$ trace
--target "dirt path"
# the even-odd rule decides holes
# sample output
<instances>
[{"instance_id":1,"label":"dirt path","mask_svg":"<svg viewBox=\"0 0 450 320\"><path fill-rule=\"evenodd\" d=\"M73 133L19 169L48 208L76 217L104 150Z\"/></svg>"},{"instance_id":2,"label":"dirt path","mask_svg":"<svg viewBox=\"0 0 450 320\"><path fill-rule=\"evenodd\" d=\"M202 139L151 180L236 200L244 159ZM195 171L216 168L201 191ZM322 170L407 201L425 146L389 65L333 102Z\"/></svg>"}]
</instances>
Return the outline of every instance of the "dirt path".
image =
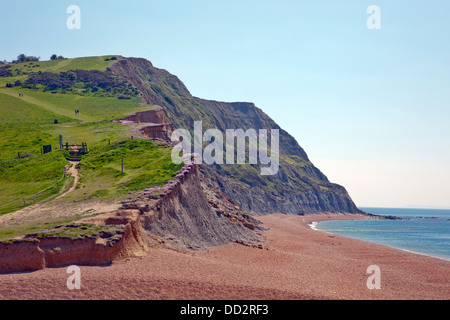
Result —
<instances>
[{"instance_id":1,"label":"dirt path","mask_svg":"<svg viewBox=\"0 0 450 320\"><path fill-rule=\"evenodd\" d=\"M76 216L80 217L95 213L105 213L117 210L120 205L119 201L115 200L109 201L101 201L93 199L84 201L75 205L73 200L64 198L75 190L79 180L78 170L76 168L77 162L70 161L71 165L67 172L74 177L74 181L69 189L56 197L29 206L14 212L0 216L0 228L15 228L28 225L41 224L45 222L58 221Z\"/></svg>"},{"instance_id":2,"label":"dirt path","mask_svg":"<svg viewBox=\"0 0 450 320\"><path fill-rule=\"evenodd\" d=\"M65 196L75 190L76 187L79 180L78 170L76 169L76 165L79 163L75 161L68 161L72 164L67 173L71 174L74 178L74 181L71 187L65 192L55 198L54 200L61 198Z\"/></svg>"},{"instance_id":3,"label":"dirt path","mask_svg":"<svg viewBox=\"0 0 450 320\"><path fill-rule=\"evenodd\" d=\"M50 198L36 203L6 215L0 216L0 225L5 224L5 225L12 221L20 221L25 222L27 216L37 216L36 212L40 211L41 207L50 202L61 198L65 196L71 192L75 190L77 184L79 179L78 172L75 165L79 162L74 162L70 161L71 166L66 173L70 174L74 177L74 181L71 187L65 192L59 195L55 198Z\"/></svg>"}]
</instances>

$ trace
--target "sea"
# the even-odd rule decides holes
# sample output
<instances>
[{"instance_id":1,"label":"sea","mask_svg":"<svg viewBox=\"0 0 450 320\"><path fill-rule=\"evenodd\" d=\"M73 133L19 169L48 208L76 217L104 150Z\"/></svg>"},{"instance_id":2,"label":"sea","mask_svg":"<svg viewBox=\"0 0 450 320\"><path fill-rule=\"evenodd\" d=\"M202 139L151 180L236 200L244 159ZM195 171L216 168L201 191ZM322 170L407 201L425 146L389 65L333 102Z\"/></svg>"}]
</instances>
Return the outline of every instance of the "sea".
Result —
<instances>
[{"instance_id":1,"label":"sea","mask_svg":"<svg viewBox=\"0 0 450 320\"><path fill-rule=\"evenodd\" d=\"M359 208L368 213L377 215L398 217L402 219L390 220L347 220L341 221L337 220L320 222L315 225L316 229L330 233L345 236L392 247L413 252L443 259L450 261L450 209L387 208L365 207Z\"/></svg>"}]
</instances>

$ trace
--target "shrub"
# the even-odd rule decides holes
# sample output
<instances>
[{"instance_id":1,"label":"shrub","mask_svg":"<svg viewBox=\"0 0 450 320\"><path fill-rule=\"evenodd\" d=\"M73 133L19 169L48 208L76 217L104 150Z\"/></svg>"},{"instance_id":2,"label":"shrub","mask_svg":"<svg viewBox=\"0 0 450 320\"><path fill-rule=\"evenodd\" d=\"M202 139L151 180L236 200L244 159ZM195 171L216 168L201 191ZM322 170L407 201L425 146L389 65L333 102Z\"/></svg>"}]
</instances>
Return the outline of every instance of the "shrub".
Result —
<instances>
[{"instance_id":1,"label":"shrub","mask_svg":"<svg viewBox=\"0 0 450 320\"><path fill-rule=\"evenodd\" d=\"M11 69L10 71L11 66L9 65L2 65L0 68L0 77L6 77L13 76Z\"/></svg>"},{"instance_id":2,"label":"shrub","mask_svg":"<svg viewBox=\"0 0 450 320\"><path fill-rule=\"evenodd\" d=\"M41 85L44 87L44 91L54 91L56 90L65 91L73 89L84 89L84 93L93 92L91 93L113 92L114 95L122 95L122 99L131 99L130 95L136 95L137 91L124 81L120 80L109 71L104 72L96 70L71 70L57 74L50 72L43 72L29 76L29 77L22 85L23 87L32 88Z\"/></svg>"}]
</instances>

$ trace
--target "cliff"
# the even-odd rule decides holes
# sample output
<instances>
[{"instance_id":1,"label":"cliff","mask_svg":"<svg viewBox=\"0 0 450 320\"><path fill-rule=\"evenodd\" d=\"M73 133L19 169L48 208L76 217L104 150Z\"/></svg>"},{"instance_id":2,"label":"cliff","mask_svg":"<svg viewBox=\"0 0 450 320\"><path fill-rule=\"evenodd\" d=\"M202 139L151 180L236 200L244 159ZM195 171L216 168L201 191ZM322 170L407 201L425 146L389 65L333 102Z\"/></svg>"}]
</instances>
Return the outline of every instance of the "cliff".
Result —
<instances>
[{"instance_id":1,"label":"cliff","mask_svg":"<svg viewBox=\"0 0 450 320\"><path fill-rule=\"evenodd\" d=\"M186 87L177 77L162 69L155 68L150 61L139 58L128 58L111 65L110 70L117 76L127 81L134 87L138 89L144 102L148 104L161 106L165 114L164 123L159 129L170 128L164 135L168 136L174 128L184 128L192 131L194 121L202 121L204 130L215 127L224 133L226 129L278 129L280 133L280 168L275 176L261 176L257 165L212 165L202 169L211 179L211 183L236 202L243 210L256 215L280 212L285 213L304 214L321 212L340 213L361 213L353 202L344 187L331 183L323 173L312 164L304 150L291 135L281 128L266 114L252 103L242 102L231 103L207 100L192 96ZM157 135L149 130L148 136Z\"/></svg>"},{"instance_id":2,"label":"cliff","mask_svg":"<svg viewBox=\"0 0 450 320\"><path fill-rule=\"evenodd\" d=\"M64 225L0 243L0 273L38 270L47 267L56 267L70 265L107 265L120 258L146 254L150 245L162 245L177 249L203 249L213 245L225 244L231 241L247 244L264 240L260 223L254 216L272 213L306 214L322 212L337 213L360 213L343 186L331 183L323 173L311 163L305 151L290 134L281 128L266 114L252 103L244 102L229 103L202 99L192 96L184 84L175 76L164 70L156 68L146 59L127 58L110 65L109 72L127 82L138 91L144 103L150 105L149 110L131 114L120 121L138 124L142 134L152 139L169 140L174 129L183 128L192 131L195 121L202 121L203 129L218 128L222 133L229 129L279 129L280 167L275 175L260 175L260 164L208 165L185 165L178 175L164 186L145 189L136 197L123 202L119 211L83 220L73 224Z\"/></svg>"},{"instance_id":3,"label":"cliff","mask_svg":"<svg viewBox=\"0 0 450 320\"><path fill-rule=\"evenodd\" d=\"M58 267L72 265L109 265L118 259L145 255L151 246L160 245L178 250L191 249L204 249L214 245L225 244L232 241L247 245L264 240L259 221L244 213L237 203L210 184L208 179L199 169L197 165L184 167L180 173L164 187L150 188L143 191L140 196L123 202L121 210L80 220L75 223L59 226L0 243L0 273L33 271L49 267Z\"/></svg>"},{"instance_id":4,"label":"cliff","mask_svg":"<svg viewBox=\"0 0 450 320\"><path fill-rule=\"evenodd\" d=\"M260 231L259 222L252 217L243 213L240 207L231 199L212 186L196 164L184 170L177 179L168 183L168 187L155 191L163 191L159 193L151 190L132 200L124 201L122 205L123 209L132 209L139 210L142 214L141 219L143 229L160 243L176 249L204 249L210 246L224 244L233 241L244 243L251 243L265 239L258 231Z\"/></svg>"},{"instance_id":5,"label":"cliff","mask_svg":"<svg viewBox=\"0 0 450 320\"><path fill-rule=\"evenodd\" d=\"M33 271L49 267L58 267L72 265L109 265L115 260L120 258L143 255L147 250L147 244L141 227L139 213L131 211L122 211L116 213L106 214L99 217L81 220L75 224L63 225L47 230L43 230L34 234L29 234L22 237L5 242L0 242L0 273Z\"/></svg>"},{"instance_id":6,"label":"cliff","mask_svg":"<svg viewBox=\"0 0 450 320\"><path fill-rule=\"evenodd\" d=\"M170 140L170 137L174 129L173 125L167 117L162 107L158 106L153 106L154 109L135 113L126 117L121 120L124 121L130 121L139 124L144 123L145 125L141 130L144 135L152 139L159 139Z\"/></svg>"}]
</instances>

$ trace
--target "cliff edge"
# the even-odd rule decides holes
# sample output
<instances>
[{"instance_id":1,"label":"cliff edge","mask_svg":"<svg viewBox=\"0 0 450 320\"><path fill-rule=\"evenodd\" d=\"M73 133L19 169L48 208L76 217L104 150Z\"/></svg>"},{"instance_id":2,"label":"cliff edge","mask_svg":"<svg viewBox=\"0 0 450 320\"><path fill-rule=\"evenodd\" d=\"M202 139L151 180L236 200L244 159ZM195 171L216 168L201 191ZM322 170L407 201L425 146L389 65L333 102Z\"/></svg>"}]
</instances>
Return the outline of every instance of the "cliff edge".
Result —
<instances>
[{"instance_id":1,"label":"cliff edge","mask_svg":"<svg viewBox=\"0 0 450 320\"><path fill-rule=\"evenodd\" d=\"M166 133L154 133L150 127L148 136L157 135L169 137L173 129L182 128L192 130L195 121L202 121L204 129L216 128L223 132L227 129L278 129L280 133L280 166L277 174L272 176L261 176L257 166L247 165L203 165L204 171L212 179L211 183L236 202L244 211L256 215L275 213L305 214L322 212L337 213L362 213L356 206L344 187L330 182L326 176L310 161L305 151L291 135L281 128L266 114L252 103L244 102L229 103L202 99L192 96L180 79L165 70L154 67L150 61L140 58L126 58L112 65L109 69L116 75L138 89L144 102L148 104L160 106L165 115L163 124L159 129L170 128Z\"/></svg>"}]
</instances>

